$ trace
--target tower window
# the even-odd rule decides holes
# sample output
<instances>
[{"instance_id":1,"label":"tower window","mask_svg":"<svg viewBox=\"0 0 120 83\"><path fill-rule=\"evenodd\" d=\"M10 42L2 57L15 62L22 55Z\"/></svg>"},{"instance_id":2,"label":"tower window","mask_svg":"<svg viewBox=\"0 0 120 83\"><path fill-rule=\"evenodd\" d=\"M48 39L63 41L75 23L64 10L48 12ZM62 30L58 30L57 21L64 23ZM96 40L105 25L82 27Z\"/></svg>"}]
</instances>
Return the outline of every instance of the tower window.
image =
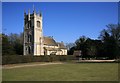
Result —
<instances>
[{"instance_id":1,"label":"tower window","mask_svg":"<svg viewBox=\"0 0 120 83\"><path fill-rule=\"evenodd\" d=\"M29 37L29 41L32 42L32 35L28 35L31 37Z\"/></svg>"},{"instance_id":2,"label":"tower window","mask_svg":"<svg viewBox=\"0 0 120 83\"><path fill-rule=\"evenodd\" d=\"M30 21L28 21L28 28L30 28Z\"/></svg>"},{"instance_id":3,"label":"tower window","mask_svg":"<svg viewBox=\"0 0 120 83\"><path fill-rule=\"evenodd\" d=\"M37 21L37 27L40 27L40 21Z\"/></svg>"},{"instance_id":4,"label":"tower window","mask_svg":"<svg viewBox=\"0 0 120 83\"><path fill-rule=\"evenodd\" d=\"M33 25L32 24L32 20L30 20L29 24L30 22L30 24L31 29Z\"/></svg>"},{"instance_id":5,"label":"tower window","mask_svg":"<svg viewBox=\"0 0 120 83\"><path fill-rule=\"evenodd\" d=\"M26 41L31 42L32 42L32 35L28 35L28 40Z\"/></svg>"}]
</instances>

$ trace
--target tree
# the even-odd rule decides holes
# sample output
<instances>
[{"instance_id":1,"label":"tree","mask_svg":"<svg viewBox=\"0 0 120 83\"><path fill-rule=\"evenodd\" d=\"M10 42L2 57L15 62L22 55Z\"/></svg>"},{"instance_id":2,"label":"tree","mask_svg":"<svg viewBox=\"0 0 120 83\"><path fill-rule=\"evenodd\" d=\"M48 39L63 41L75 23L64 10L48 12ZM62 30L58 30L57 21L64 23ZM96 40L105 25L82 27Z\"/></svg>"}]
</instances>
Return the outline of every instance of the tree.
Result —
<instances>
[{"instance_id":1,"label":"tree","mask_svg":"<svg viewBox=\"0 0 120 83\"><path fill-rule=\"evenodd\" d=\"M92 45L96 47L96 53L95 57L97 58L102 57L104 57L104 53L103 42L100 40L94 40L94 45Z\"/></svg>"},{"instance_id":2,"label":"tree","mask_svg":"<svg viewBox=\"0 0 120 83\"><path fill-rule=\"evenodd\" d=\"M68 50L68 55L73 55L73 53L75 49L75 43L67 43L66 46Z\"/></svg>"},{"instance_id":3,"label":"tree","mask_svg":"<svg viewBox=\"0 0 120 83\"><path fill-rule=\"evenodd\" d=\"M88 38L84 36L81 36L80 38L75 41L76 46L75 47L76 50L81 50L82 52L82 57L84 57L88 54L85 53L87 53L86 48L87 48L86 41Z\"/></svg>"},{"instance_id":4,"label":"tree","mask_svg":"<svg viewBox=\"0 0 120 83\"><path fill-rule=\"evenodd\" d=\"M96 41L89 38L86 40L86 47L87 45L86 49L87 53L86 54L87 56L93 58L91 57L95 57L97 53L96 46L95 42L93 41Z\"/></svg>"},{"instance_id":5,"label":"tree","mask_svg":"<svg viewBox=\"0 0 120 83\"><path fill-rule=\"evenodd\" d=\"M109 24L108 26L107 24L107 29L102 30L100 35L100 39L103 41L104 49L104 55L105 55L110 58L112 59L113 58L120 57L120 51L119 53L120 47L120 26L118 25L113 24Z\"/></svg>"},{"instance_id":6,"label":"tree","mask_svg":"<svg viewBox=\"0 0 120 83\"><path fill-rule=\"evenodd\" d=\"M80 38L75 41L76 49L80 50L84 49L84 45L87 39L87 37L83 36L80 37Z\"/></svg>"},{"instance_id":7,"label":"tree","mask_svg":"<svg viewBox=\"0 0 120 83\"><path fill-rule=\"evenodd\" d=\"M97 53L96 46L96 44L94 44L94 40L91 39L87 37L83 36L80 37L80 38L76 40L75 45L76 43L76 50L81 50L82 52L82 57L86 58L95 57Z\"/></svg>"},{"instance_id":8,"label":"tree","mask_svg":"<svg viewBox=\"0 0 120 83\"><path fill-rule=\"evenodd\" d=\"M75 50L75 46L73 47L71 47L68 51L68 55L73 55L73 54Z\"/></svg>"},{"instance_id":9,"label":"tree","mask_svg":"<svg viewBox=\"0 0 120 83\"><path fill-rule=\"evenodd\" d=\"M23 54L23 33L18 34L14 34L12 32L9 36L9 40L12 46L14 47L16 54L21 55Z\"/></svg>"},{"instance_id":10,"label":"tree","mask_svg":"<svg viewBox=\"0 0 120 83\"><path fill-rule=\"evenodd\" d=\"M4 34L2 34L2 55L11 55L15 54L14 48L13 47L10 43L8 39L8 36Z\"/></svg>"},{"instance_id":11,"label":"tree","mask_svg":"<svg viewBox=\"0 0 120 83\"><path fill-rule=\"evenodd\" d=\"M75 46L75 44L73 43L66 43L66 46L69 51L70 49L71 48Z\"/></svg>"},{"instance_id":12,"label":"tree","mask_svg":"<svg viewBox=\"0 0 120 83\"><path fill-rule=\"evenodd\" d=\"M17 54L18 55L22 55L23 53L23 34L22 33L18 34L14 34L12 33L9 35L2 34L2 55L13 55Z\"/></svg>"}]
</instances>

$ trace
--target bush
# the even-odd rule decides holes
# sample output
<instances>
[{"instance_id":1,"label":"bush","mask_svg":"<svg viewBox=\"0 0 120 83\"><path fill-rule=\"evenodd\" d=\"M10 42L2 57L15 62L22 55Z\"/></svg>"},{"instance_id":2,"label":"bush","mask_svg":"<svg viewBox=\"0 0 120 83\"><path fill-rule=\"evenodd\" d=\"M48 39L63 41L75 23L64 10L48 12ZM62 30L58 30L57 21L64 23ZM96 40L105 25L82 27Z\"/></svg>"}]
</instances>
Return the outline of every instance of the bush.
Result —
<instances>
[{"instance_id":1,"label":"bush","mask_svg":"<svg viewBox=\"0 0 120 83\"><path fill-rule=\"evenodd\" d=\"M21 63L21 61L20 56L12 55L8 55L10 56L2 56L2 64L12 64L17 63Z\"/></svg>"},{"instance_id":2,"label":"bush","mask_svg":"<svg viewBox=\"0 0 120 83\"><path fill-rule=\"evenodd\" d=\"M47 62L60 61L74 60L75 60L75 56L71 55L51 55L37 56L28 55L30 56L15 55L4 55L6 56L2 56L2 65L8 64L12 64L23 63L36 62Z\"/></svg>"}]
</instances>

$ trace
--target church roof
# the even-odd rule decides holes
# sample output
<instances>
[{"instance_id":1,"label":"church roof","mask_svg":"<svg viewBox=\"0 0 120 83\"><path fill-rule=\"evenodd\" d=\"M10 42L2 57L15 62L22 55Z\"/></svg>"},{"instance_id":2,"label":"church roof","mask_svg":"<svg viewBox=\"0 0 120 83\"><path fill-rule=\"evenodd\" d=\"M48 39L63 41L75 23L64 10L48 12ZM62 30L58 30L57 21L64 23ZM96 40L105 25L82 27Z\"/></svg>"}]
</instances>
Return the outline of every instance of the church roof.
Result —
<instances>
[{"instance_id":1,"label":"church roof","mask_svg":"<svg viewBox=\"0 0 120 83\"><path fill-rule=\"evenodd\" d=\"M67 49L66 48L63 42L57 42L57 43L59 47L59 48L63 49Z\"/></svg>"},{"instance_id":2,"label":"church roof","mask_svg":"<svg viewBox=\"0 0 120 83\"><path fill-rule=\"evenodd\" d=\"M54 46L58 46L55 40L51 37L43 37L43 41L44 45Z\"/></svg>"},{"instance_id":3,"label":"church roof","mask_svg":"<svg viewBox=\"0 0 120 83\"><path fill-rule=\"evenodd\" d=\"M66 48L63 42L57 42L51 37L43 37L43 41L44 45L53 46L57 46L61 49L66 49ZM49 49L49 48L48 47L48 49Z\"/></svg>"}]
</instances>

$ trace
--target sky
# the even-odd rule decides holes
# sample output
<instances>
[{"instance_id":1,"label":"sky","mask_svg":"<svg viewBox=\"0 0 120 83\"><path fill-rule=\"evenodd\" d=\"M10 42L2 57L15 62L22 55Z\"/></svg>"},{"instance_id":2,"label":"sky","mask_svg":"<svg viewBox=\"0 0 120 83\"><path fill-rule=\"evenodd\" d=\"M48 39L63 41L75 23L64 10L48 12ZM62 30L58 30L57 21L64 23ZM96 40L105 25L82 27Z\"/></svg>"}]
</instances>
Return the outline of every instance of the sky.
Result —
<instances>
[{"instance_id":1,"label":"sky","mask_svg":"<svg viewBox=\"0 0 120 83\"><path fill-rule=\"evenodd\" d=\"M46 36L53 36L54 39L59 42L62 41L65 43L74 43L76 39L77 39L81 36L83 36L83 35L92 39L98 39L101 30L106 29L106 25L111 24L117 24L118 22L118 3L116 2L3 2L2 5L2 28L3 32L7 34L14 33L18 33L23 32L24 22L24 11L26 11L28 13L29 8L31 13L33 12L33 4L37 13L39 10L42 14L43 18L43 35Z\"/></svg>"}]
</instances>

